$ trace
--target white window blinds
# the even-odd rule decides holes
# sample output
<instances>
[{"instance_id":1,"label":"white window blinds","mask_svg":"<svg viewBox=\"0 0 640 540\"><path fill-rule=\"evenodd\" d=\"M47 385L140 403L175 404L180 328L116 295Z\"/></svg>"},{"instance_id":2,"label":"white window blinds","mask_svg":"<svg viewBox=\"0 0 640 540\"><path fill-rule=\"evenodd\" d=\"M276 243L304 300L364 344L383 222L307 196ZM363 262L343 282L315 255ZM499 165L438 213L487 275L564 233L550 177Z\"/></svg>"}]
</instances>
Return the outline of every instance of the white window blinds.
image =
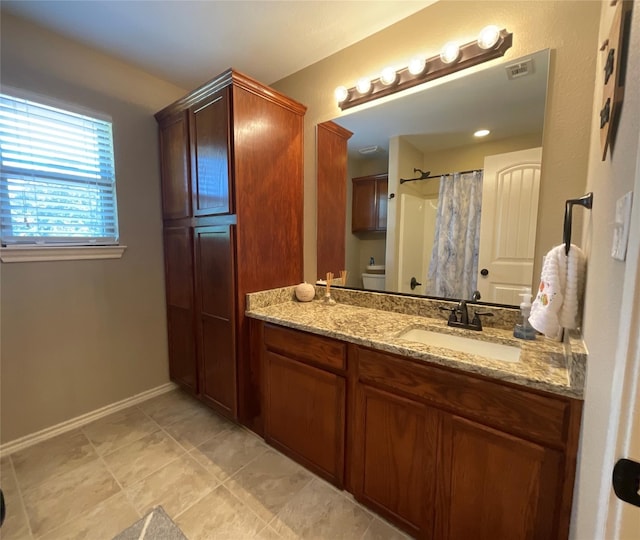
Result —
<instances>
[{"instance_id":1,"label":"white window blinds","mask_svg":"<svg viewBox=\"0 0 640 540\"><path fill-rule=\"evenodd\" d=\"M112 132L111 122L0 94L0 215L2 244L57 244L110 245L118 243L118 228Z\"/></svg>"}]
</instances>

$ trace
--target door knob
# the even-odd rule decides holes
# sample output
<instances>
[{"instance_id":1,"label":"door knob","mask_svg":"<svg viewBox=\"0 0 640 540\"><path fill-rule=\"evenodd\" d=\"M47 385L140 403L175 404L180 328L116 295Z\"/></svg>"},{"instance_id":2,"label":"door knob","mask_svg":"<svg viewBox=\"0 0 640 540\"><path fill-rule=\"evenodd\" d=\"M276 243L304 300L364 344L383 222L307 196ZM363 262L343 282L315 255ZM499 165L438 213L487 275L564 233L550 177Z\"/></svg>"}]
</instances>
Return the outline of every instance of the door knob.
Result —
<instances>
[{"instance_id":1,"label":"door knob","mask_svg":"<svg viewBox=\"0 0 640 540\"><path fill-rule=\"evenodd\" d=\"M640 463L627 459L619 459L613 468L612 483L615 494L622 500L635 506L640 507Z\"/></svg>"},{"instance_id":2,"label":"door knob","mask_svg":"<svg viewBox=\"0 0 640 540\"><path fill-rule=\"evenodd\" d=\"M410 282L410 286L413 291L417 286L421 286L423 284L418 282L417 281L415 277L412 277Z\"/></svg>"},{"instance_id":3,"label":"door knob","mask_svg":"<svg viewBox=\"0 0 640 540\"><path fill-rule=\"evenodd\" d=\"M484 268L482 269L481 269L480 273L481 275L486 277L489 273L488 269Z\"/></svg>"}]
</instances>

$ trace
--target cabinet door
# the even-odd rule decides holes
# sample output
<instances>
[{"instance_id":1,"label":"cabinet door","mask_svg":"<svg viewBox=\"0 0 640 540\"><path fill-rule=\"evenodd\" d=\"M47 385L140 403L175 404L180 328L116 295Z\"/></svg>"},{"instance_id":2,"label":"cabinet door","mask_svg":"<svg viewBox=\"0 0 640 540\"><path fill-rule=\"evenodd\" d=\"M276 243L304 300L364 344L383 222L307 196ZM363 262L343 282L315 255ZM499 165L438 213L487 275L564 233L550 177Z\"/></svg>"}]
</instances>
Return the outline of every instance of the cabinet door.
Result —
<instances>
[{"instance_id":1,"label":"cabinet door","mask_svg":"<svg viewBox=\"0 0 640 540\"><path fill-rule=\"evenodd\" d=\"M268 443L272 444L334 484L342 488L344 477L345 393L345 378L280 355L267 350L264 354L265 390L265 438Z\"/></svg>"},{"instance_id":2,"label":"cabinet door","mask_svg":"<svg viewBox=\"0 0 640 540\"><path fill-rule=\"evenodd\" d=\"M387 225L387 214L388 192L388 181L385 175L385 178L379 178L376 182L376 201L377 205L376 210L376 230L382 231L386 231Z\"/></svg>"},{"instance_id":3,"label":"cabinet door","mask_svg":"<svg viewBox=\"0 0 640 540\"><path fill-rule=\"evenodd\" d=\"M194 324L195 320L193 280L193 246L192 229L187 226L177 228L165 228L164 233L164 242L168 331L170 376L172 380L180 384L193 393L197 393L197 368Z\"/></svg>"},{"instance_id":4,"label":"cabinet door","mask_svg":"<svg viewBox=\"0 0 640 540\"><path fill-rule=\"evenodd\" d=\"M230 169L230 156L231 136L229 106L229 89L225 88L208 97L205 101L191 108L190 117L191 153L193 212L195 216L233 213L231 201L232 187L232 175Z\"/></svg>"},{"instance_id":5,"label":"cabinet door","mask_svg":"<svg viewBox=\"0 0 640 540\"><path fill-rule=\"evenodd\" d=\"M203 399L225 415L236 418L236 369L234 288L235 289L233 248L234 244L234 226L217 226L195 228L197 294L200 370L200 392Z\"/></svg>"},{"instance_id":6,"label":"cabinet door","mask_svg":"<svg viewBox=\"0 0 640 540\"><path fill-rule=\"evenodd\" d=\"M375 230L376 224L376 184L374 179L353 179L352 206L352 232L369 231Z\"/></svg>"},{"instance_id":7,"label":"cabinet door","mask_svg":"<svg viewBox=\"0 0 640 540\"><path fill-rule=\"evenodd\" d=\"M430 538L432 533L435 485L435 473L439 426L439 413L423 404L359 383L356 387L355 409L352 423L354 432L352 461L354 494L356 498L396 523L414 536Z\"/></svg>"},{"instance_id":8,"label":"cabinet door","mask_svg":"<svg viewBox=\"0 0 640 540\"><path fill-rule=\"evenodd\" d=\"M354 178L352 180L353 189L352 196L352 232L377 231L385 231L387 223L387 210L388 178L387 174L380 174L370 176Z\"/></svg>"},{"instance_id":9,"label":"cabinet door","mask_svg":"<svg viewBox=\"0 0 640 540\"><path fill-rule=\"evenodd\" d=\"M162 206L164 219L179 219L191 216L191 196L189 162L188 137L187 119L186 112L181 112L175 116L165 121L159 126L160 132L161 173L162 177Z\"/></svg>"},{"instance_id":10,"label":"cabinet door","mask_svg":"<svg viewBox=\"0 0 640 540\"><path fill-rule=\"evenodd\" d=\"M562 481L561 453L456 416L447 416L443 424L442 460L439 465L439 490L435 538L457 540L534 539L546 540L557 536L555 511L557 507L559 485Z\"/></svg>"}]
</instances>

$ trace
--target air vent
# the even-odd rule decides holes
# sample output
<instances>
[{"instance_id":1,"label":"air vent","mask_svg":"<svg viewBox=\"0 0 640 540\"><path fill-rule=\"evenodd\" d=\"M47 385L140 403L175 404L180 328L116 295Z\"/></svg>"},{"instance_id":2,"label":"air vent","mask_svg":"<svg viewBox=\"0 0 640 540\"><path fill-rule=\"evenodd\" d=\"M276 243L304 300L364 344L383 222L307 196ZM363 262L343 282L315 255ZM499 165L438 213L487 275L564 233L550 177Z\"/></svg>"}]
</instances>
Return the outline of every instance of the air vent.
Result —
<instances>
[{"instance_id":1,"label":"air vent","mask_svg":"<svg viewBox=\"0 0 640 540\"><path fill-rule=\"evenodd\" d=\"M533 63L532 59L528 59L521 62L514 64L509 65L505 67L508 79L511 80L529 75L529 74L533 73Z\"/></svg>"},{"instance_id":2,"label":"air vent","mask_svg":"<svg viewBox=\"0 0 640 540\"><path fill-rule=\"evenodd\" d=\"M377 145L371 145L373 146L368 146L359 148L358 151L360 154L365 155L372 154L377 152L379 148Z\"/></svg>"}]
</instances>

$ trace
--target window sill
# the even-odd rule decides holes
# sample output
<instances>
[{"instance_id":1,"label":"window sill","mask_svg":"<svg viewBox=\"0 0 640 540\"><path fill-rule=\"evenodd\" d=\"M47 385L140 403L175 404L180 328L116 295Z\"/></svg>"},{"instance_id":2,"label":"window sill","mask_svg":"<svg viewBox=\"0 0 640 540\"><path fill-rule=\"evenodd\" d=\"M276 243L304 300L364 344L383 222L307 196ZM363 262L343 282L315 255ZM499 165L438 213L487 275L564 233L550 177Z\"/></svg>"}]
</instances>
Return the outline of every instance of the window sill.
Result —
<instances>
[{"instance_id":1,"label":"window sill","mask_svg":"<svg viewBox=\"0 0 640 540\"><path fill-rule=\"evenodd\" d=\"M0 248L0 260L4 263L39 262L74 260L105 259L121 259L127 246L120 246L13 246Z\"/></svg>"}]
</instances>

